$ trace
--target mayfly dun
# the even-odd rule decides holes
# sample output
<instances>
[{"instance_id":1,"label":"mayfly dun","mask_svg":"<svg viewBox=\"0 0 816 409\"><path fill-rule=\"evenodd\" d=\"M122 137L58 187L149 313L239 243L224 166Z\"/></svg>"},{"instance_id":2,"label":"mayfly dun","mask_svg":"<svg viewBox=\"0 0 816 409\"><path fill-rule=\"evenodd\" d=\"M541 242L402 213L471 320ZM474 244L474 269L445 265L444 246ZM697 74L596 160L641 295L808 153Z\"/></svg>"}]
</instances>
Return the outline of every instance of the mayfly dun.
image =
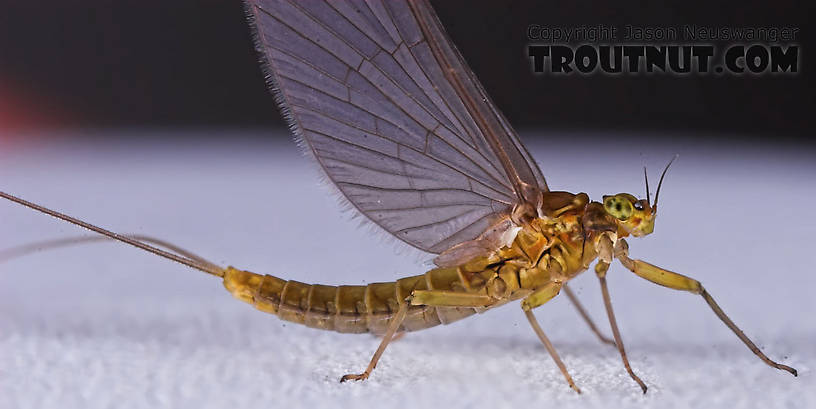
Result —
<instances>
[{"instance_id":1,"label":"mayfly dun","mask_svg":"<svg viewBox=\"0 0 816 409\"><path fill-rule=\"evenodd\" d=\"M503 114L495 106L450 39L427 0L316 1L248 0L245 7L270 88L295 136L350 205L376 225L410 246L434 255L435 269L391 282L341 286L313 285L218 265L158 239L118 234L0 191L1 197L217 277L233 296L281 319L315 328L346 333L374 333L383 338L364 372L344 375L340 381L367 379L394 336L452 322L517 299L531 326L572 389L581 392L532 312L563 291L602 341L616 346L628 375L646 392L646 385L631 368L616 321L606 280L607 270L615 260L636 275L664 287L697 294L755 355L770 366L797 375L796 369L771 360L736 326L697 280L630 257L627 237L643 237L653 232L661 187L670 164L663 170L652 202L645 170L646 196L641 199L626 193L611 194L593 202L587 194L550 191L542 173ZM603 338L568 287L568 282L594 264L614 340ZM52 242L53 247L70 242Z\"/></svg>"}]
</instances>

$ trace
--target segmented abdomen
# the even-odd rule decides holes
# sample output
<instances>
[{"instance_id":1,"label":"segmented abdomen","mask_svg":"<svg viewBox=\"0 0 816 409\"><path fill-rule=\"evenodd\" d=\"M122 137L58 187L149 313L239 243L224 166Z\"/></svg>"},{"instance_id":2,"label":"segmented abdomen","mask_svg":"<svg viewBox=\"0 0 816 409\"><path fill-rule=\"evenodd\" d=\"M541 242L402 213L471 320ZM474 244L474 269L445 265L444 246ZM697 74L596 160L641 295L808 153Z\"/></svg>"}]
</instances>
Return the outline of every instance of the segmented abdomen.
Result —
<instances>
[{"instance_id":1,"label":"segmented abdomen","mask_svg":"<svg viewBox=\"0 0 816 409\"><path fill-rule=\"evenodd\" d=\"M407 277L393 282L369 284L365 286L341 286L313 285L235 269L230 266L224 277L224 286L236 297L255 306L259 310L278 315L282 319L315 328L346 333L356 333L371 332L377 334L385 333L391 320L412 290L463 290L462 278L456 268L433 269L422 275ZM478 312L473 308L450 308L419 306L411 306L401 327L402 331L414 331L452 322Z\"/></svg>"}]
</instances>

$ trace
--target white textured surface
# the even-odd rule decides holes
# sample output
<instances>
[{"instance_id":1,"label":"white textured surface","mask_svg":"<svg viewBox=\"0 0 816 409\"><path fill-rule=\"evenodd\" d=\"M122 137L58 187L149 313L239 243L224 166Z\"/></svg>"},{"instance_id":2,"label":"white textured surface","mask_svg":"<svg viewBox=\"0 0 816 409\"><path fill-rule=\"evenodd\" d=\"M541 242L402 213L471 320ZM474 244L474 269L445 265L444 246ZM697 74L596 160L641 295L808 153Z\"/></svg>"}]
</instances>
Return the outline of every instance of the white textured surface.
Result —
<instances>
[{"instance_id":1,"label":"white textured surface","mask_svg":"<svg viewBox=\"0 0 816 409\"><path fill-rule=\"evenodd\" d=\"M665 183L655 235L630 241L633 255L700 279L725 310L769 355L801 370L798 378L770 368L754 357L697 297L653 286L615 265L609 275L612 296L632 365L651 388L645 397L625 373L615 350L597 342L562 296L536 312L584 394L579 397L569 389L516 306L506 306L452 325L412 334L390 347L369 382L338 384L339 375L362 370L379 342L372 336L326 333L285 323L232 299L215 279L121 245L109 243L48 251L0 264L0 408L311 407L539 407L730 407L816 407L816 386L812 369L816 353L813 253L815 172L812 150L759 147L740 150L704 145L640 147L591 144L574 135L570 147L531 146L553 189L588 192L592 197L626 190L642 196L639 151L646 153L655 183L660 166L675 153L682 154ZM242 139L236 132L224 132L215 140L166 143L158 133L135 138L140 142L114 143L103 133L89 140L66 139L0 147L0 189L120 232L150 234L171 241L221 263L301 281L332 284L386 281L427 269L415 255L394 253L395 246L344 217L310 165L290 142L264 143ZM0 249L37 240L83 234L81 230L9 203L0 203ZM587 273L572 284L603 329L608 333L596 279Z\"/></svg>"}]
</instances>

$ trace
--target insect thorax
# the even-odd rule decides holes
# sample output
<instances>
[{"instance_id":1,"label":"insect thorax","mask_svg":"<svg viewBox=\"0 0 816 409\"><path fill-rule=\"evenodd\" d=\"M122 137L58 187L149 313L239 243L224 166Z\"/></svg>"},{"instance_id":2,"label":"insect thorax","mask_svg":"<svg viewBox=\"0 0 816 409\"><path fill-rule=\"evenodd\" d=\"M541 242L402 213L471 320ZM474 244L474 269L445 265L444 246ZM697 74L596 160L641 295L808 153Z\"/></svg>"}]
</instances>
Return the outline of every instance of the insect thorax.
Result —
<instances>
[{"instance_id":1,"label":"insect thorax","mask_svg":"<svg viewBox=\"0 0 816 409\"><path fill-rule=\"evenodd\" d=\"M487 286L490 293L490 284L500 277L506 286L507 297L514 298L511 294L517 290L532 290L554 281L565 282L587 269L590 264L597 256L596 243L598 234L586 231L583 222L588 199L584 193L576 195L564 192L554 192L558 200L551 200L550 204L560 204L558 208L544 207L541 215L521 227L511 244L489 255L464 264L459 267L465 282L471 282L470 290ZM502 287L491 290L501 292Z\"/></svg>"}]
</instances>

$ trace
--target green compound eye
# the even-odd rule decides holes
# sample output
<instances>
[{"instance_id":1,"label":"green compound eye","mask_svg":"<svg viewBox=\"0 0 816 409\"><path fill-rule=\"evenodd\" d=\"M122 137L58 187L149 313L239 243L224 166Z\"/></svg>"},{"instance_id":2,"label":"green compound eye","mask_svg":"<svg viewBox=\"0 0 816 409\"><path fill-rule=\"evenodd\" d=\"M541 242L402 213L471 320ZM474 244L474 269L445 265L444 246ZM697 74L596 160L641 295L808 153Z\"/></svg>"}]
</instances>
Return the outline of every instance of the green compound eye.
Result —
<instances>
[{"instance_id":1,"label":"green compound eye","mask_svg":"<svg viewBox=\"0 0 816 409\"><path fill-rule=\"evenodd\" d=\"M604 207L608 213L620 220L626 220L632 215L633 211L633 207L631 202L625 198L618 196L612 196L604 199Z\"/></svg>"}]
</instances>

